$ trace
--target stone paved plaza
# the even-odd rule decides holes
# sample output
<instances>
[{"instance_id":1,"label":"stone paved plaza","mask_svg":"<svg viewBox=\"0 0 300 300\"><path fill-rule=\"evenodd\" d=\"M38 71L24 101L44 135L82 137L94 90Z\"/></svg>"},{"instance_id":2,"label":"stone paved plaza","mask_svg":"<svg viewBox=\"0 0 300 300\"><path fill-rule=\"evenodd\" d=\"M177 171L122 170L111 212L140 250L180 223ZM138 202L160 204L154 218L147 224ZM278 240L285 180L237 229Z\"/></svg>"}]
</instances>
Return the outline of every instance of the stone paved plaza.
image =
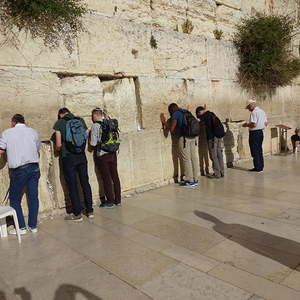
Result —
<instances>
[{"instance_id":1,"label":"stone paved plaza","mask_svg":"<svg viewBox=\"0 0 300 300\"><path fill-rule=\"evenodd\" d=\"M183 188L174 184L136 195L124 200L123 206L111 210L95 209L96 218L92 221L85 218L82 224L67 224L61 216L41 222L39 233L25 235L19 247L14 236L0 240L0 299L49 300L148 300L152 299L159 300L296 300L300 300L300 200L299 184L300 180L299 157L293 155L284 157L274 156L266 160L266 171L262 174L254 174L244 171L252 164L248 162L235 169L228 169L225 178L217 181L202 178L200 187L194 188Z\"/></svg>"}]
</instances>

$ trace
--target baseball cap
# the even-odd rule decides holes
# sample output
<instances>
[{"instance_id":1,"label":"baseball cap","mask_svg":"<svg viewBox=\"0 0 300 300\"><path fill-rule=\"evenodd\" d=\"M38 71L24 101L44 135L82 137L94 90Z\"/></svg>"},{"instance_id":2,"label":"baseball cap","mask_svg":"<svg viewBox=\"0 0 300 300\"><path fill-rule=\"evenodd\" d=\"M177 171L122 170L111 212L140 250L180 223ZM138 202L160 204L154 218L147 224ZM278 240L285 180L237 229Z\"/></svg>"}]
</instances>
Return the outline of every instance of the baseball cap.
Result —
<instances>
[{"instance_id":1,"label":"baseball cap","mask_svg":"<svg viewBox=\"0 0 300 300\"><path fill-rule=\"evenodd\" d=\"M256 100L252 99L249 99L246 104L246 107L245 108L247 109L249 105L253 105L256 104Z\"/></svg>"}]
</instances>

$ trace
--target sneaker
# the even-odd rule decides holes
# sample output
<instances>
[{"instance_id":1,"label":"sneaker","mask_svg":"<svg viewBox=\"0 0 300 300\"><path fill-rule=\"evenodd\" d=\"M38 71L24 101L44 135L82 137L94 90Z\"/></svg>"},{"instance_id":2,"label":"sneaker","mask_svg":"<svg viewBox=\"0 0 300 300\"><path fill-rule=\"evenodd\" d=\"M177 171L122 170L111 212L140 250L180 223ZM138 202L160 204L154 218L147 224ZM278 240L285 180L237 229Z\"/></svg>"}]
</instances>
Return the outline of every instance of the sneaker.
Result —
<instances>
[{"instance_id":1,"label":"sneaker","mask_svg":"<svg viewBox=\"0 0 300 300\"><path fill-rule=\"evenodd\" d=\"M199 181L196 180L192 182L192 186L196 186L199 185Z\"/></svg>"},{"instance_id":2,"label":"sneaker","mask_svg":"<svg viewBox=\"0 0 300 300\"><path fill-rule=\"evenodd\" d=\"M186 181L185 181L181 183L180 186L189 187L195 186L194 182Z\"/></svg>"},{"instance_id":3,"label":"sneaker","mask_svg":"<svg viewBox=\"0 0 300 300\"><path fill-rule=\"evenodd\" d=\"M64 219L64 220L69 221L78 222L82 222L83 220L83 218L81 214L77 216L74 215L74 214L71 214L67 215Z\"/></svg>"},{"instance_id":4,"label":"sneaker","mask_svg":"<svg viewBox=\"0 0 300 300\"><path fill-rule=\"evenodd\" d=\"M122 206L121 202L114 204L116 206Z\"/></svg>"},{"instance_id":5,"label":"sneaker","mask_svg":"<svg viewBox=\"0 0 300 300\"><path fill-rule=\"evenodd\" d=\"M103 207L104 208L110 209L114 208L114 204L110 203L105 203Z\"/></svg>"},{"instance_id":6,"label":"sneaker","mask_svg":"<svg viewBox=\"0 0 300 300\"><path fill-rule=\"evenodd\" d=\"M20 235L25 235L27 232L27 228L26 227L24 228L20 228L20 229L19 232L20 230ZM15 228L8 231L10 232L7 232L11 235L16 235L17 233Z\"/></svg>"},{"instance_id":7,"label":"sneaker","mask_svg":"<svg viewBox=\"0 0 300 300\"><path fill-rule=\"evenodd\" d=\"M247 170L250 172L254 172L258 171L254 168L250 169Z\"/></svg>"},{"instance_id":8,"label":"sneaker","mask_svg":"<svg viewBox=\"0 0 300 300\"><path fill-rule=\"evenodd\" d=\"M107 202L104 202L100 203L99 207L104 207L106 203Z\"/></svg>"},{"instance_id":9,"label":"sneaker","mask_svg":"<svg viewBox=\"0 0 300 300\"><path fill-rule=\"evenodd\" d=\"M88 212L87 217L90 219L94 219L94 217L95 217L93 212L89 213Z\"/></svg>"},{"instance_id":10,"label":"sneaker","mask_svg":"<svg viewBox=\"0 0 300 300\"><path fill-rule=\"evenodd\" d=\"M37 233L38 232L38 228L36 227L30 227L26 228L29 229L27 230L33 233Z\"/></svg>"}]
</instances>

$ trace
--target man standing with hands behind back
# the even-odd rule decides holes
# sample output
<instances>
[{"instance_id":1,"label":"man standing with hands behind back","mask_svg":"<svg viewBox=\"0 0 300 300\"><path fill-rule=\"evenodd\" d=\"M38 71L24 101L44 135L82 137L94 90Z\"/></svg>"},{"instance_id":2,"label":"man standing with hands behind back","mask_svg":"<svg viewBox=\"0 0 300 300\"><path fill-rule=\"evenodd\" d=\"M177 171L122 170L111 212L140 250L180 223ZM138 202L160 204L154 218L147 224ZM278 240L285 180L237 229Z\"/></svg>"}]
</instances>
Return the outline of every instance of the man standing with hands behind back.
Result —
<instances>
[{"instance_id":1,"label":"man standing with hands behind back","mask_svg":"<svg viewBox=\"0 0 300 300\"><path fill-rule=\"evenodd\" d=\"M250 99L247 103L246 107L250 112L250 118L249 123L243 123L243 127L249 127L249 144L252 158L253 158L254 167L248 171L255 172L263 172L264 166L263 148L262 147L264 136L264 129L268 124L266 114L263 110L256 105L256 100Z\"/></svg>"}]
</instances>

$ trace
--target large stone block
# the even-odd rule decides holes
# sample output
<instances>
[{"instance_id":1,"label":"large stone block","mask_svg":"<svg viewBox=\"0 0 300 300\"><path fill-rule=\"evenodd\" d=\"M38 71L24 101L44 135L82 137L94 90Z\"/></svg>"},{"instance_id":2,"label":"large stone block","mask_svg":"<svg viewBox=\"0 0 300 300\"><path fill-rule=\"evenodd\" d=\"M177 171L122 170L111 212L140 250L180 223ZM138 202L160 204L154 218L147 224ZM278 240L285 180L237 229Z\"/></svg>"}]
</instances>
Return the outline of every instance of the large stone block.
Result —
<instances>
[{"instance_id":1,"label":"large stone block","mask_svg":"<svg viewBox=\"0 0 300 300\"><path fill-rule=\"evenodd\" d=\"M136 188L149 185L153 187L161 183L163 178L162 161L162 155L161 138L159 130L146 130L139 132L132 136L132 146L133 160L132 162L133 166L134 180L132 188Z\"/></svg>"},{"instance_id":2,"label":"large stone block","mask_svg":"<svg viewBox=\"0 0 300 300\"><path fill-rule=\"evenodd\" d=\"M1 131L10 126L10 120L13 114L18 113L24 114L26 120L28 125L38 130L39 133L42 140L49 140L51 133L53 124L57 116L57 109L63 105L63 101L60 92L60 83L57 75L49 72L19 68L2 68L0 71L0 109L1 113L0 126Z\"/></svg>"},{"instance_id":3,"label":"large stone block","mask_svg":"<svg viewBox=\"0 0 300 300\"><path fill-rule=\"evenodd\" d=\"M165 113L168 118L168 105L174 102L180 106L185 107L189 104L189 100L187 96L187 84L185 80L179 79L172 79L155 77L151 78L141 77L139 78L140 84L140 93L142 104L143 123L143 127L147 129L161 129L161 124L159 116L161 112Z\"/></svg>"},{"instance_id":4,"label":"large stone block","mask_svg":"<svg viewBox=\"0 0 300 300\"><path fill-rule=\"evenodd\" d=\"M157 42L158 47L155 51L154 60L154 68L159 75L175 78L207 79L207 63L206 40L204 37L196 36L175 32L168 32L157 30L153 31L153 35Z\"/></svg>"},{"instance_id":5,"label":"large stone block","mask_svg":"<svg viewBox=\"0 0 300 300\"><path fill-rule=\"evenodd\" d=\"M78 43L79 45L79 56L80 62L79 67L82 73L87 72L102 75L120 75L124 74L128 75L151 74L154 72L153 65L153 51L150 46L151 28L142 24L136 25L135 23L126 21L103 17L99 15L93 15L86 18L85 24L89 30L87 33L80 35Z\"/></svg>"},{"instance_id":6,"label":"large stone block","mask_svg":"<svg viewBox=\"0 0 300 300\"><path fill-rule=\"evenodd\" d=\"M238 70L238 57L232 43L227 41L208 39L207 42L207 53L208 75L208 79L218 79L237 80L236 74Z\"/></svg>"},{"instance_id":7,"label":"large stone block","mask_svg":"<svg viewBox=\"0 0 300 300\"><path fill-rule=\"evenodd\" d=\"M89 9L90 9L95 13L111 17L115 17L117 19L127 19L139 23L151 23L151 11L150 2L147 0L125 0L127 1L119 0L105 0L101 1L95 0L86 0Z\"/></svg>"},{"instance_id":8,"label":"large stone block","mask_svg":"<svg viewBox=\"0 0 300 300\"><path fill-rule=\"evenodd\" d=\"M188 5L188 1L184 0L152 0L152 16L153 20L152 20L154 24L167 29L168 30L181 30L180 27L186 18Z\"/></svg>"},{"instance_id":9,"label":"large stone block","mask_svg":"<svg viewBox=\"0 0 300 300\"><path fill-rule=\"evenodd\" d=\"M103 90L101 85L100 80L97 76L73 76L71 77L65 77L61 79L61 92L63 96L64 105L70 109L73 113L82 117L89 117L91 114L91 110L96 107L101 107L103 104Z\"/></svg>"},{"instance_id":10,"label":"large stone block","mask_svg":"<svg viewBox=\"0 0 300 300\"><path fill-rule=\"evenodd\" d=\"M1 44L0 51L0 65L5 66L16 66L33 67L46 68L51 69L57 71L63 71L63 70L76 68L78 64L78 57L75 49L75 51L70 55L70 54L63 45L52 51L49 48L45 47L42 41L37 39L33 40L30 35L27 35L23 32L18 32L14 33L19 37L20 42L16 45L11 43L5 43ZM0 44L6 38L0 35ZM74 41L75 47L76 48L76 41Z\"/></svg>"},{"instance_id":11,"label":"large stone block","mask_svg":"<svg viewBox=\"0 0 300 300\"><path fill-rule=\"evenodd\" d=\"M103 90L103 97L104 107L107 112L110 116L119 120L120 131L124 132L137 131L138 127L137 112L137 105L135 88L135 84L133 78L123 78L125 79L110 80L102 82Z\"/></svg>"}]
</instances>

